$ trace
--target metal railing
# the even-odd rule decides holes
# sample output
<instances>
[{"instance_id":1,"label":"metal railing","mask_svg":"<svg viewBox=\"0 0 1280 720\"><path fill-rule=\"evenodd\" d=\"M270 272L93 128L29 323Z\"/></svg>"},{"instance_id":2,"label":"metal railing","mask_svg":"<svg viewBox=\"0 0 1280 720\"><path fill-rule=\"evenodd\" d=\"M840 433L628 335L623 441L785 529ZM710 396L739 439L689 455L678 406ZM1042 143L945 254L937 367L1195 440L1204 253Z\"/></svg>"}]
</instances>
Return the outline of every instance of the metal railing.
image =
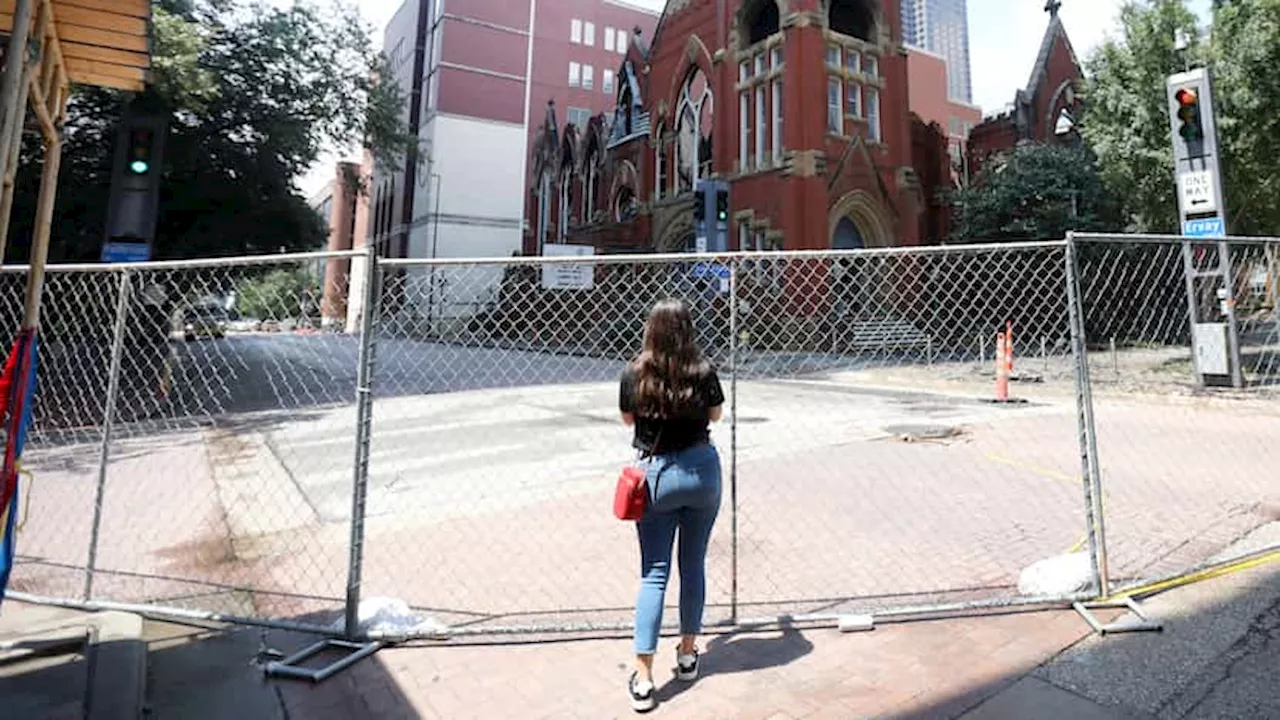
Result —
<instances>
[{"instance_id":1,"label":"metal railing","mask_svg":"<svg viewBox=\"0 0 1280 720\"><path fill-rule=\"evenodd\" d=\"M1087 236L1055 242L852 251L384 261L362 251L175 263L49 268L35 424L23 462L27 498L10 591L23 598L337 632L353 626L361 597L397 596L459 635L627 628L637 582L635 535L606 508L618 469L632 458L627 430L618 422L617 383L654 301L680 296L694 309L701 347L718 368L728 397L725 419L712 430L726 469L724 501L708 555L708 623L744 626L784 616L823 623L850 613L894 617L1091 598L1280 548L1273 473L1280 404L1275 396L1277 241L1229 240L1244 388L1201 390L1195 377L1181 241L1169 238ZM1088 561L1080 582L1041 594L1024 572L1039 561L1065 555ZM1015 361L1009 402L995 402L996 334L1011 328ZM23 268L1 272L5 313L20 308Z\"/></svg>"}]
</instances>

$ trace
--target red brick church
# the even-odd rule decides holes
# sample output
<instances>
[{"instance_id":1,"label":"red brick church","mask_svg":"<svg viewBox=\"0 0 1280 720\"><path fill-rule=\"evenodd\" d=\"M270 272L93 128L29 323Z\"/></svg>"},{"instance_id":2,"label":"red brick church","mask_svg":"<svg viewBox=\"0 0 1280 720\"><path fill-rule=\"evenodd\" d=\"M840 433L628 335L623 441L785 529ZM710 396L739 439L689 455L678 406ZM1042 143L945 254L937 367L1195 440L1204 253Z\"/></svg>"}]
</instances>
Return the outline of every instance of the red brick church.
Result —
<instances>
[{"instance_id":1,"label":"red brick church","mask_svg":"<svg viewBox=\"0 0 1280 720\"><path fill-rule=\"evenodd\" d=\"M1050 15L1050 21L1026 88L1018 90L1011 109L976 126L971 133L968 146L970 176L976 175L992 156L1025 142L1059 144L1075 143L1080 138L1077 125L1083 100L1079 92L1084 79L1080 64L1058 13L1061 4L1060 0L1050 0L1045 8Z\"/></svg>"},{"instance_id":2,"label":"red brick church","mask_svg":"<svg viewBox=\"0 0 1280 720\"><path fill-rule=\"evenodd\" d=\"M591 118L583 127L559 123L555 106L547 104L542 134L535 144L526 213L525 254L539 254L552 243L589 244L602 253L695 250L694 191L705 180L724 181L729 189L727 249L790 250L906 246L940 242L946 233L948 211L938 192L951 181L946 133L908 112L907 61L901 42L898 0L670 0L650 42L635 37L617 74L615 113Z\"/></svg>"}]
</instances>

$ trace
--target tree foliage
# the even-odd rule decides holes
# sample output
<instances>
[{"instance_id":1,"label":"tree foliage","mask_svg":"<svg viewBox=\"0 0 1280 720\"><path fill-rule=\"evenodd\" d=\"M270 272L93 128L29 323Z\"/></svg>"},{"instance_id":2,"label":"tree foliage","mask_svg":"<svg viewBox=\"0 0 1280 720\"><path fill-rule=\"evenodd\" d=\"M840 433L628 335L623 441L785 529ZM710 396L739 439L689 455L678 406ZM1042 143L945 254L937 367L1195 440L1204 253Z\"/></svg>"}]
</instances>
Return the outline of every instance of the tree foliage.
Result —
<instances>
[{"instance_id":1,"label":"tree foliage","mask_svg":"<svg viewBox=\"0 0 1280 720\"><path fill-rule=\"evenodd\" d=\"M1120 10L1118 35L1105 41L1088 60L1088 108L1082 124L1084 136L1099 157L1105 183L1112 193L1123 199L1134 230L1149 232L1178 232L1176 188L1166 93L1167 75L1206 64L1214 76L1216 108L1230 231L1239 234L1273 234L1280 231L1280 171L1274 161L1280 151L1280 122L1275 113L1280 96L1280 77L1274 72L1280 61L1280 0L1237 0L1213 4L1213 28L1206 38L1197 26L1197 18L1183 0L1128 0ZM1183 53L1175 49L1175 36L1181 31L1191 40Z\"/></svg>"},{"instance_id":2,"label":"tree foliage","mask_svg":"<svg viewBox=\"0 0 1280 720\"><path fill-rule=\"evenodd\" d=\"M154 254L159 259L266 253L320 247L325 239L325 227L299 194L295 181L329 147L346 147L359 137L381 163L393 164L411 143L400 118L404 100L371 42L369 30L353 7L339 4L324 8L301 1L285 8L256 0L171 0L154 6L153 84L139 96L95 88L78 88L70 103L51 257L55 260L96 260L103 237L115 134L128 104L168 116L170 124L162 161L161 205ZM38 187L39 162L25 162L15 203L12 245L16 254L25 255ZM38 160L38 137L30 137L24 153L28 160Z\"/></svg>"},{"instance_id":3,"label":"tree foliage","mask_svg":"<svg viewBox=\"0 0 1280 720\"><path fill-rule=\"evenodd\" d=\"M306 312L317 303L320 296L320 285L317 279L303 270L294 268L275 269L258 277L246 278L236 289L235 309L242 317L267 320L276 319L293 319Z\"/></svg>"},{"instance_id":4,"label":"tree foliage","mask_svg":"<svg viewBox=\"0 0 1280 720\"><path fill-rule=\"evenodd\" d=\"M966 242L995 241L1029 241L1062 239L1068 231L1114 231L1121 228L1119 205L1104 188L1095 157L1083 147L1026 144L1019 146L998 160L994 159L985 166L971 185L956 192L952 199L958 215L951 239Z\"/></svg>"}]
</instances>

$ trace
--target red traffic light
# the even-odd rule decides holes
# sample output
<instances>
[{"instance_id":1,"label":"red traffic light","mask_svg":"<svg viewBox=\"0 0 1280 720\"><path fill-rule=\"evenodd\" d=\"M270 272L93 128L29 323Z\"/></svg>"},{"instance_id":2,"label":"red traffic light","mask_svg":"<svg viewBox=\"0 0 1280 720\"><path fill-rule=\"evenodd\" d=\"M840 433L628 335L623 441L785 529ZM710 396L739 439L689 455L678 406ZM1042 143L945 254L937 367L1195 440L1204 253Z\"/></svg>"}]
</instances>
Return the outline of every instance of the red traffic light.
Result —
<instances>
[{"instance_id":1,"label":"red traffic light","mask_svg":"<svg viewBox=\"0 0 1280 720\"><path fill-rule=\"evenodd\" d=\"M1175 95L1176 102L1185 107L1197 104L1198 100L1198 96L1195 90L1188 88L1184 88L1177 91Z\"/></svg>"}]
</instances>

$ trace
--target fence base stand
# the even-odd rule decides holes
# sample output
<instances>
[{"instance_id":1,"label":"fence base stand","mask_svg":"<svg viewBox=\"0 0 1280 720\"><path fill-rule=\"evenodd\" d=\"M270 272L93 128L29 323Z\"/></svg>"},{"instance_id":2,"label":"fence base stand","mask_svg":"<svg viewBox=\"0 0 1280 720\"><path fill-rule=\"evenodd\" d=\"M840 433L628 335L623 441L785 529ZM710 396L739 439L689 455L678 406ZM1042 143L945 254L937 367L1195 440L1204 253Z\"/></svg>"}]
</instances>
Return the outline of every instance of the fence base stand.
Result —
<instances>
[{"instance_id":1,"label":"fence base stand","mask_svg":"<svg viewBox=\"0 0 1280 720\"><path fill-rule=\"evenodd\" d=\"M1159 632L1163 630L1163 625L1145 614L1136 601L1129 597L1125 597L1121 599L1090 602L1073 602L1073 607L1099 635L1115 634L1133 632ZM1105 625L1101 624L1091 611L1096 609L1128 609L1137 616L1137 620L1119 620Z\"/></svg>"},{"instance_id":2,"label":"fence base stand","mask_svg":"<svg viewBox=\"0 0 1280 720\"><path fill-rule=\"evenodd\" d=\"M264 672L269 676L308 680L314 683L319 683L380 650L385 644L380 641L361 643L331 639L325 639L277 662L268 663ZM350 652L327 666L319 668L307 668L299 664L330 648Z\"/></svg>"}]
</instances>

